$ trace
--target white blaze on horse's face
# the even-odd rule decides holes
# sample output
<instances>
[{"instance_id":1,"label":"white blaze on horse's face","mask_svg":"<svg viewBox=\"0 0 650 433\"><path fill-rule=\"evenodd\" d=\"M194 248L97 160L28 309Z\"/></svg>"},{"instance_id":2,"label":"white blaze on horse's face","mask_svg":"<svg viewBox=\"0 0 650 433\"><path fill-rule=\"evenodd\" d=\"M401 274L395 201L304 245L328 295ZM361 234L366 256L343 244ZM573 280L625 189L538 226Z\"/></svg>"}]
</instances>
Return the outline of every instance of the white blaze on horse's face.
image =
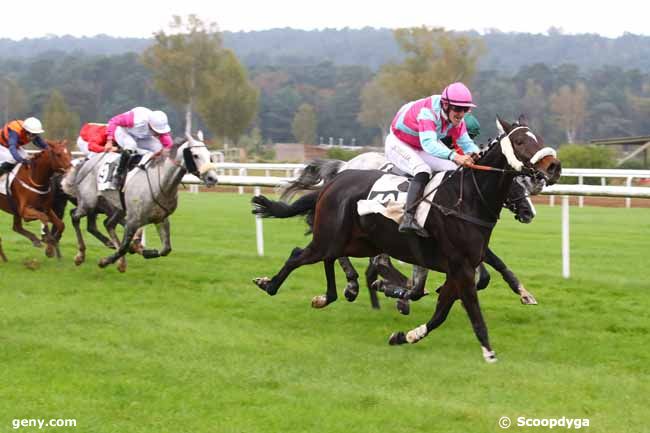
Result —
<instances>
[{"instance_id":1,"label":"white blaze on horse's face","mask_svg":"<svg viewBox=\"0 0 650 433\"><path fill-rule=\"evenodd\" d=\"M512 129L506 136L505 131L498 118L497 118L496 122L499 135L505 135L500 141L502 153L504 154L508 163L513 169L517 171L521 171L524 165L516 156L513 148L512 143L509 137L517 128Z\"/></svg>"}]
</instances>

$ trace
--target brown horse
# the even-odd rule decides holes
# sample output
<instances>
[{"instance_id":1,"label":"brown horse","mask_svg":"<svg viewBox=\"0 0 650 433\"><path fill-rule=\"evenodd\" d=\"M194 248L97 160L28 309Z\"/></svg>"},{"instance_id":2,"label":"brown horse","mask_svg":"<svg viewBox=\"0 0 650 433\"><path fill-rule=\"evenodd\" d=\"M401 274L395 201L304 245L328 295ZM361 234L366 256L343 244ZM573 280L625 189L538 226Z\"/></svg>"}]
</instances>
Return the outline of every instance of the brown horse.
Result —
<instances>
[{"instance_id":1,"label":"brown horse","mask_svg":"<svg viewBox=\"0 0 650 433\"><path fill-rule=\"evenodd\" d=\"M25 229L22 225L23 220L28 221L39 220L44 227L43 241L47 243L46 254L51 258L55 253L59 258L58 242L64 229L64 224L52 209L53 197L53 192L51 188L51 179L54 174L64 172L70 167L71 155L66 146L66 140L61 141L47 141L48 147L34 155L28 165L22 164L19 168L13 181L7 189L10 193L6 195L0 194L0 208L13 215L13 230L28 238L35 247L42 247L42 242L36 235ZM0 257L3 261L7 260L0 241ZM48 223L53 224L56 235L50 234ZM7 185L7 176L1 180Z\"/></svg>"},{"instance_id":2,"label":"brown horse","mask_svg":"<svg viewBox=\"0 0 650 433\"><path fill-rule=\"evenodd\" d=\"M560 178L561 166L552 149L543 147L542 139L535 136L527 125L525 117L521 116L518 123L512 125L498 118L499 138L478 160L479 165L470 170L463 169L449 174L439 187L424 226L431 237L424 238L411 234L400 234L394 221L376 214L359 215L356 203L367 198L372 187L384 173L379 171L348 170L341 173L318 193L313 224L313 239L305 249L295 248L283 267L273 278L263 277L254 279L257 286L270 295L275 295L283 282L293 270L303 265L324 261L328 292L314 299L311 305L321 308L335 301L337 297L334 263L338 257L373 257L383 252L403 261L445 273L446 280L441 288L436 308L431 320L407 332L395 332L389 339L390 344L416 343L444 322L454 302L460 298L466 310L487 362L496 362L496 356L489 342L487 328L479 305L475 282L475 269L484 259L492 232L515 175L543 176L549 184L553 184ZM409 299L417 299L424 294L419 293Z\"/></svg>"}]
</instances>

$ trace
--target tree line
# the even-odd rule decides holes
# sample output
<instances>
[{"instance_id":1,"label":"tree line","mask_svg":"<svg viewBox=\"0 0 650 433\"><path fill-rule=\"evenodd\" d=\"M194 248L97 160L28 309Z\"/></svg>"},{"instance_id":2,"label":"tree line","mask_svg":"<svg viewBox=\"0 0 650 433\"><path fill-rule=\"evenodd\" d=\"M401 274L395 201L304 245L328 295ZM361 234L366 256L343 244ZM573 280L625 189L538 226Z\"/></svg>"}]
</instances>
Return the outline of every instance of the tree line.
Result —
<instances>
[{"instance_id":1,"label":"tree line","mask_svg":"<svg viewBox=\"0 0 650 433\"><path fill-rule=\"evenodd\" d=\"M0 115L3 121L31 114L43 116L49 132L74 140L80 123L106 121L113 115L139 105L165 110L175 131L179 135L188 128L202 128L217 140L246 145L253 151L261 151L262 143L299 141L312 143L342 138L345 144L380 144L389 122L399 106L409 100L440 92L447 83L461 79L469 85L479 106L474 112L484 128L479 142L495 135L494 119L497 114L512 120L522 113L528 114L534 128L552 146L614 136L650 135L647 118L650 113L650 74L641 70L608 65L589 69L570 63L555 65L537 62L521 66L514 74L495 69L482 69L480 65L489 50L484 36L468 33L456 33L437 28L397 29L392 36L400 54L397 60L384 63L377 70L365 64L347 65L301 57L281 64L257 62L246 67L235 51L225 47L223 35L212 25L192 16L184 20L176 16L169 33L161 31L143 52L108 55L91 55L75 52L52 51L29 58L8 58L0 66Z\"/></svg>"}]
</instances>

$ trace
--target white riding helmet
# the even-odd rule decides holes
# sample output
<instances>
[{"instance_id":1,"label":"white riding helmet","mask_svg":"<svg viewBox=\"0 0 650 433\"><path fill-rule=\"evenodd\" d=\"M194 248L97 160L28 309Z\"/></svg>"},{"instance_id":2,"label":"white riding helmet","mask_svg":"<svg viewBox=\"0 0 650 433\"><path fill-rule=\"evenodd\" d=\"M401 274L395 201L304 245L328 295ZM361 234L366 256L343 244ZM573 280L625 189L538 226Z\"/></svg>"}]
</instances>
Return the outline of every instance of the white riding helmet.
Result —
<instances>
[{"instance_id":1,"label":"white riding helmet","mask_svg":"<svg viewBox=\"0 0 650 433\"><path fill-rule=\"evenodd\" d=\"M44 133L41 122L37 118L33 117L29 117L23 121L23 128L30 133L35 134L39 134Z\"/></svg>"},{"instance_id":2,"label":"white riding helmet","mask_svg":"<svg viewBox=\"0 0 650 433\"><path fill-rule=\"evenodd\" d=\"M168 133L171 129L168 123L168 119L166 114L162 111L152 111L150 115L148 121L149 125L156 133L161 134Z\"/></svg>"}]
</instances>

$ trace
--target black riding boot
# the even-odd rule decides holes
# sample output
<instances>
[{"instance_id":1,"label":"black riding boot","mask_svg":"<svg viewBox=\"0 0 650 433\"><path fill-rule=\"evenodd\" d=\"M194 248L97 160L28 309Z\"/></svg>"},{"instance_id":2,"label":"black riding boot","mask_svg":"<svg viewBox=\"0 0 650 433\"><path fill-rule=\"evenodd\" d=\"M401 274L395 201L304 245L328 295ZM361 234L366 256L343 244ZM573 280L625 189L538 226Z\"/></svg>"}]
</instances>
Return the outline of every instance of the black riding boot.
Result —
<instances>
[{"instance_id":1,"label":"black riding boot","mask_svg":"<svg viewBox=\"0 0 650 433\"><path fill-rule=\"evenodd\" d=\"M415 218L417 207L415 203L419 201L426 185L428 183L429 177L428 173L422 172L415 175L411 181L408 189L404 215L399 227L399 232L406 233L414 233L423 237L429 237L428 233L418 224Z\"/></svg>"},{"instance_id":2,"label":"black riding boot","mask_svg":"<svg viewBox=\"0 0 650 433\"><path fill-rule=\"evenodd\" d=\"M4 175L6 173L10 173L16 165L9 162L5 162L0 165L0 176Z\"/></svg>"},{"instance_id":3,"label":"black riding boot","mask_svg":"<svg viewBox=\"0 0 650 433\"><path fill-rule=\"evenodd\" d=\"M114 172L112 182L117 191L119 191L122 189L128 169L128 166L131 155L129 152L123 151L120 156L119 164L118 165Z\"/></svg>"}]
</instances>

